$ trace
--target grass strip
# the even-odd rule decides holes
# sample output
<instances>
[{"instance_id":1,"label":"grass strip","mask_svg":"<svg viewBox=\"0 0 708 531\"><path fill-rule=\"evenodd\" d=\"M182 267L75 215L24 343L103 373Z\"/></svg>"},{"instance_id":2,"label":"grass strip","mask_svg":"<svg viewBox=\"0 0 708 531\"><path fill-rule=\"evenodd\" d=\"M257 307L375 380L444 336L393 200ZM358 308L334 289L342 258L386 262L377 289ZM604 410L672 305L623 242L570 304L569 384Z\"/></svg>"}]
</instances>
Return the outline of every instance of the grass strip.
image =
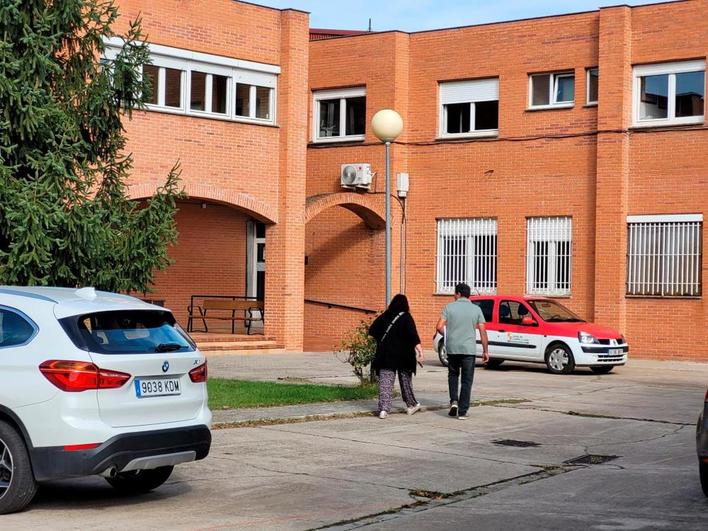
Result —
<instances>
[{"instance_id":1,"label":"grass strip","mask_svg":"<svg viewBox=\"0 0 708 531\"><path fill-rule=\"evenodd\" d=\"M367 399L377 396L377 386L350 387L313 384L296 384L213 378L208 380L209 405L212 410L277 406Z\"/></svg>"}]
</instances>

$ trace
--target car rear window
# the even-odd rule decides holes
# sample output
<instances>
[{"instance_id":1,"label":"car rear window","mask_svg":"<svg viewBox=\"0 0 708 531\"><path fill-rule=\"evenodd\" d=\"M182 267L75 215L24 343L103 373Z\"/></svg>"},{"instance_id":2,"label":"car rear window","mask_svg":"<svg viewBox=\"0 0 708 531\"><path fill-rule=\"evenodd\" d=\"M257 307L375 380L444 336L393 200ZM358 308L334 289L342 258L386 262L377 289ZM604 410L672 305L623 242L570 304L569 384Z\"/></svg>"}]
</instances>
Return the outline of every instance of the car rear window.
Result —
<instances>
[{"instance_id":1,"label":"car rear window","mask_svg":"<svg viewBox=\"0 0 708 531\"><path fill-rule=\"evenodd\" d=\"M491 299L485 299L481 300L473 300L471 301L481 309L486 322L491 322L493 319L493 309L494 301Z\"/></svg>"},{"instance_id":2,"label":"car rear window","mask_svg":"<svg viewBox=\"0 0 708 531\"><path fill-rule=\"evenodd\" d=\"M176 322L172 314L167 311L143 310L122 310L116 311L96 312L62 319L62 325L77 347L101 354L140 354L162 352L183 352L194 351L196 347L189 337Z\"/></svg>"}]
</instances>

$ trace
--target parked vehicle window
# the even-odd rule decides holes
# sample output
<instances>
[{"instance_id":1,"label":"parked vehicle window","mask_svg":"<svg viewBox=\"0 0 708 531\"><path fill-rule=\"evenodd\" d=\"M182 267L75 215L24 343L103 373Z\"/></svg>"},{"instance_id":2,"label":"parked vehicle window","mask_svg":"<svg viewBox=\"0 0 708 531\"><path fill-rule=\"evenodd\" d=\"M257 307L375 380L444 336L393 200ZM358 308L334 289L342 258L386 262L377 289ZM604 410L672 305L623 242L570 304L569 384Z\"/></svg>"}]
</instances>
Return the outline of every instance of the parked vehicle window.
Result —
<instances>
[{"instance_id":1,"label":"parked vehicle window","mask_svg":"<svg viewBox=\"0 0 708 531\"><path fill-rule=\"evenodd\" d=\"M521 325L523 316L530 315L529 309L522 303L515 301L501 301L499 308L499 323Z\"/></svg>"},{"instance_id":2,"label":"parked vehicle window","mask_svg":"<svg viewBox=\"0 0 708 531\"><path fill-rule=\"evenodd\" d=\"M25 343L31 339L36 330L34 326L18 313L4 309L0 309L0 348L20 345Z\"/></svg>"},{"instance_id":3,"label":"parked vehicle window","mask_svg":"<svg viewBox=\"0 0 708 531\"><path fill-rule=\"evenodd\" d=\"M544 321L549 322L583 322L583 320L570 310L564 306L554 301L548 300L534 300L528 302Z\"/></svg>"},{"instance_id":4,"label":"parked vehicle window","mask_svg":"<svg viewBox=\"0 0 708 531\"><path fill-rule=\"evenodd\" d=\"M185 352L195 350L195 346L186 333L179 327L171 313L163 311L141 310L120 310L94 313L62 319L61 323L76 345L80 348L103 354L135 354L178 351Z\"/></svg>"},{"instance_id":5,"label":"parked vehicle window","mask_svg":"<svg viewBox=\"0 0 708 531\"><path fill-rule=\"evenodd\" d=\"M494 301L491 299L485 299L483 300L472 300L473 304L477 305L481 309L486 322L491 322L493 319L493 311Z\"/></svg>"}]
</instances>

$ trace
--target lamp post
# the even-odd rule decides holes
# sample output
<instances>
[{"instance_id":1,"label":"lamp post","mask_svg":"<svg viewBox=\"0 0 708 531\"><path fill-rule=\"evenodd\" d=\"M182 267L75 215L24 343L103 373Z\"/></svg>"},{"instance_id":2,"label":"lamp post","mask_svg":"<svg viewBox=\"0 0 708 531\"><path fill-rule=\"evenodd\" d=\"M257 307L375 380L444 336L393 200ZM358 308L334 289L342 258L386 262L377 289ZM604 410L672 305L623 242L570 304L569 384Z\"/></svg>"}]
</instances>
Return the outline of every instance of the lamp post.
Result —
<instances>
[{"instance_id":1,"label":"lamp post","mask_svg":"<svg viewBox=\"0 0 708 531\"><path fill-rule=\"evenodd\" d=\"M401 133L403 129L403 121L400 115L395 111L391 109L384 109L377 112L372 119L372 128L375 136L385 143L385 296L386 308L389 304L391 299L391 224L390 207L391 169L390 152L391 144Z\"/></svg>"}]
</instances>

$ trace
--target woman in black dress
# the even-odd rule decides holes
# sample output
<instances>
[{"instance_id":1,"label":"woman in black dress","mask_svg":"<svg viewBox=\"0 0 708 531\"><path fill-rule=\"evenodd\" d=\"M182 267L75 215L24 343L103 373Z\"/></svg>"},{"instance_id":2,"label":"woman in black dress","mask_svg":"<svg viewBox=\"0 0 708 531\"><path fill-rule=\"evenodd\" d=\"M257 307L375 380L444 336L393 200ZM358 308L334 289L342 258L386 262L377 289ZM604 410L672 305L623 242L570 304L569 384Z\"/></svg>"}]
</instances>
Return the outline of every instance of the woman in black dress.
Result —
<instances>
[{"instance_id":1,"label":"woman in black dress","mask_svg":"<svg viewBox=\"0 0 708 531\"><path fill-rule=\"evenodd\" d=\"M377 351L372 364L372 370L376 371L379 381L379 418L383 419L387 417L391 407L393 389L397 371L403 399L407 407L407 412L410 416L420 409L420 405L415 398L412 386L412 376L416 371L416 362L420 363L423 359L423 351L414 320L410 312L407 298L402 294L398 294L393 297L387 309L370 325L369 334L377 340Z\"/></svg>"}]
</instances>

